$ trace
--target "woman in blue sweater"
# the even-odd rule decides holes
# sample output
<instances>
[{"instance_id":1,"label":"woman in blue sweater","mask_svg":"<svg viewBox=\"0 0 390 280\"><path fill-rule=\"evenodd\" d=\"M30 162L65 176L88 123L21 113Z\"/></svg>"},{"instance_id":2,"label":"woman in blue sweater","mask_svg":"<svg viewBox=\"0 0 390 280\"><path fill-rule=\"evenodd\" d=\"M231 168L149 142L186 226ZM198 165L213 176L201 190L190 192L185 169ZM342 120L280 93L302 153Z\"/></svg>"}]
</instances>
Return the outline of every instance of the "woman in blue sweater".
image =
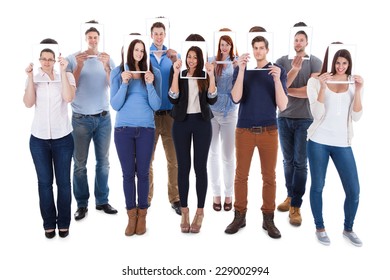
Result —
<instances>
[{"instance_id":1,"label":"woman in blue sweater","mask_svg":"<svg viewBox=\"0 0 390 280\"><path fill-rule=\"evenodd\" d=\"M111 73L111 105L114 110L117 111L115 125L114 140L122 170L123 178L123 186L126 204L127 213L129 218L125 233L126 237L134 234L141 235L146 232L146 217L148 205L149 179L149 168L154 145L154 135L155 131L154 116L154 111L159 109L161 105L161 76L158 69L152 69L151 65L147 63L147 55L145 45L142 40L136 39L130 43L127 54L126 61L122 61L121 65L115 68ZM135 176L137 176L137 188L135 182ZM136 193L138 196L138 201L136 201Z\"/></svg>"}]
</instances>

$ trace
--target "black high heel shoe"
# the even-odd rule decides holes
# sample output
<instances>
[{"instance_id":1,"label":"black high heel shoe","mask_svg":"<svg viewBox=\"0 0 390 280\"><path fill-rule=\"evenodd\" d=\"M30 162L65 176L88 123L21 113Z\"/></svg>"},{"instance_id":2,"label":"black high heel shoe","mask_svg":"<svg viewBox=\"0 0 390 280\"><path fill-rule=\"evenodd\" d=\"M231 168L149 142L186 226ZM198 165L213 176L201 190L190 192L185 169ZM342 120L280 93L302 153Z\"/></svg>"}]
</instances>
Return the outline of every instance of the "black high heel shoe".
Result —
<instances>
[{"instance_id":1,"label":"black high heel shoe","mask_svg":"<svg viewBox=\"0 0 390 280\"><path fill-rule=\"evenodd\" d=\"M59 236L62 238L64 238L68 236L69 234L69 229L65 229L67 230L59 230Z\"/></svg>"},{"instance_id":2,"label":"black high heel shoe","mask_svg":"<svg viewBox=\"0 0 390 280\"><path fill-rule=\"evenodd\" d=\"M49 239L50 239L54 238L56 234L55 230L51 230L53 231L45 231L45 237Z\"/></svg>"}]
</instances>

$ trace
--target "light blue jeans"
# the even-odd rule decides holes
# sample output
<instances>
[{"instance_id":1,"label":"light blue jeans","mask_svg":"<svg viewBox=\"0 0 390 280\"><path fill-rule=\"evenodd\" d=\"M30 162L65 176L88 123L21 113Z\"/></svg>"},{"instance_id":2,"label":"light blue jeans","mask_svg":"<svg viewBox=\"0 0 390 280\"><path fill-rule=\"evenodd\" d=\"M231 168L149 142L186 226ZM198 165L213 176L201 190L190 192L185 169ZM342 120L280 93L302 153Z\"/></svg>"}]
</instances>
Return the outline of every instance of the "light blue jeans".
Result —
<instances>
[{"instance_id":1,"label":"light blue jeans","mask_svg":"<svg viewBox=\"0 0 390 280\"><path fill-rule=\"evenodd\" d=\"M329 158L332 159L340 177L346 197L344 203L344 230L348 231L352 231L353 226L359 202L359 197L360 189L357 169L353 153L351 147L338 147L325 145L309 140L307 146L307 151L311 177L310 202L315 224L317 229L325 229L322 212L323 201L322 200L322 194L325 183L326 174Z\"/></svg>"},{"instance_id":2,"label":"light blue jeans","mask_svg":"<svg viewBox=\"0 0 390 280\"><path fill-rule=\"evenodd\" d=\"M88 156L91 140L93 140L96 160L94 192L96 205L108 204L109 186L108 188L109 164L109 150L111 138L111 132L112 128L110 114L109 112L104 116L87 116L75 113L73 113L72 118L74 145L74 163L73 186L73 191L78 207L87 207L90 195L87 174L87 164Z\"/></svg>"}]
</instances>

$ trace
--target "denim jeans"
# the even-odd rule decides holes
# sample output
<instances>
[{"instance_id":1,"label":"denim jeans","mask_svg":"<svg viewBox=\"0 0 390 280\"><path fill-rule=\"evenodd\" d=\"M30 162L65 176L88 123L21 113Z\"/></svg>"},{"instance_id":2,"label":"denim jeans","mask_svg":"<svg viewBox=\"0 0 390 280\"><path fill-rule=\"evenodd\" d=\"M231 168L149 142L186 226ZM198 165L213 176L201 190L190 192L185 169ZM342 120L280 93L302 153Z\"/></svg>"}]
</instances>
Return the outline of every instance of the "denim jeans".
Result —
<instances>
[{"instance_id":1,"label":"denim jeans","mask_svg":"<svg viewBox=\"0 0 390 280\"><path fill-rule=\"evenodd\" d=\"M253 154L256 147L260 158L260 168L262 176L262 196L263 202L261 209L263 213L273 213L275 209L276 183L276 168L278 148L278 132L276 129L271 131L266 131L260 134L254 133L244 128L236 128L235 140L236 150L236 166L234 190L235 196L234 208L239 212L243 213L247 210L248 198L248 180Z\"/></svg>"},{"instance_id":2,"label":"denim jeans","mask_svg":"<svg viewBox=\"0 0 390 280\"><path fill-rule=\"evenodd\" d=\"M112 127L111 122L110 113L108 113L104 116L87 116L75 113L72 116L73 136L75 145L74 152L74 163L73 186L73 191L78 207L87 207L90 194L87 173L87 163L91 140L93 140L94 144L95 155L96 161L94 191L96 205L100 205L108 203L109 187L108 188L109 164L109 150L111 138L111 131Z\"/></svg>"},{"instance_id":3,"label":"denim jeans","mask_svg":"<svg viewBox=\"0 0 390 280\"><path fill-rule=\"evenodd\" d=\"M310 200L311 208L314 218L315 224L317 229L321 229L325 228L323 219L322 210L323 201L322 200L322 194L325 183L326 174L329 158L333 161L341 180L346 197L344 203L344 229L348 231L352 231L353 225L359 202L359 195L360 189L357 169L353 153L351 147L337 147L320 144L309 140L307 145L307 149L309 162L311 179Z\"/></svg>"},{"instance_id":4,"label":"denim jeans","mask_svg":"<svg viewBox=\"0 0 390 280\"><path fill-rule=\"evenodd\" d=\"M278 119L279 139L283 156L283 162L285 179L285 183L287 190L287 196L292 198L291 201L291 206L297 207L301 207L302 203L302 198L305 192L307 177L307 150L306 146L307 130L312 123L312 119L297 119L281 117Z\"/></svg>"},{"instance_id":5,"label":"denim jeans","mask_svg":"<svg viewBox=\"0 0 390 280\"><path fill-rule=\"evenodd\" d=\"M50 139L46 140L37 138L31 135L30 140L30 149L37 175L38 182L39 202L41 215L43 219L43 226L45 230L54 229L58 226L59 229L65 229L69 228L71 217L71 181L70 177L72 156L74 147L74 142L70 133L66 136L58 139ZM53 184L54 176L55 176L57 188L57 206L56 208L53 190Z\"/></svg>"},{"instance_id":6,"label":"denim jeans","mask_svg":"<svg viewBox=\"0 0 390 280\"><path fill-rule=\"evenodd\" d=\"M136 198L138 194L138 208L143 209L148 208L149 178L149 169L153 151L155 130L154 128L134 127L116 127L114 130L114 140L123 175L123 188L125 197L126 207L127 211L137 207ZM135 176L137 176L137 188L135 181Z\"/></svg>"},{"instance_id":7,"label":"denim jeans","mask_svg":"<svg viewBox=\"0 0 390 280\"><path fill-rule=\"evenodd\" d=\"M174 141L178 164L178 184L181 207L188 207L188 198L190 182L191 158L191 154L193 155L193 161L196 180L197 208L204 208L208 185L207 168L207 163L212 134L211 122L208 120L204 120L200 112L196 114L187 114L185 121L174 121L172 130L172 134ZM191 146L193 146L193 152L191 153Z\"/></svg>"}]
</instances>

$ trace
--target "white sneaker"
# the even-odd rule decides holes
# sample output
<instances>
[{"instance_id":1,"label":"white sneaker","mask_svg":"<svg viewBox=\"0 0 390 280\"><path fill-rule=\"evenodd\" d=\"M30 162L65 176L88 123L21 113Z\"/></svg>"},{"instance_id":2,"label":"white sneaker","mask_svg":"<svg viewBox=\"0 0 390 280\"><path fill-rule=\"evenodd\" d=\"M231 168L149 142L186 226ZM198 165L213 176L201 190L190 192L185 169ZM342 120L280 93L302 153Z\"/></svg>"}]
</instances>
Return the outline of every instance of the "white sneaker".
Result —
<instances>
[{"instance_id":1,"label":"white sneaker","mask_svg":"<svg viewBox=\"0 0 390 280\"><path fill-rule=\"evenodd\" d=\"M364 244L362 242L358 237L353 231L349 232L344 230L343 232L343 236L349 240L352 244L358 247L360 247Z\"/></svg>"},{"instance_id":2,"label":"white sneaker","mask_svg":"<svg viewBox=\"0 0 390 280\"><path fill-rule=\"evenodd\" d=\"M330 244L330 240L325 231L316 231L316 236L319 242L324 245L329 246Z\"/></svg>"}]
</instances>

